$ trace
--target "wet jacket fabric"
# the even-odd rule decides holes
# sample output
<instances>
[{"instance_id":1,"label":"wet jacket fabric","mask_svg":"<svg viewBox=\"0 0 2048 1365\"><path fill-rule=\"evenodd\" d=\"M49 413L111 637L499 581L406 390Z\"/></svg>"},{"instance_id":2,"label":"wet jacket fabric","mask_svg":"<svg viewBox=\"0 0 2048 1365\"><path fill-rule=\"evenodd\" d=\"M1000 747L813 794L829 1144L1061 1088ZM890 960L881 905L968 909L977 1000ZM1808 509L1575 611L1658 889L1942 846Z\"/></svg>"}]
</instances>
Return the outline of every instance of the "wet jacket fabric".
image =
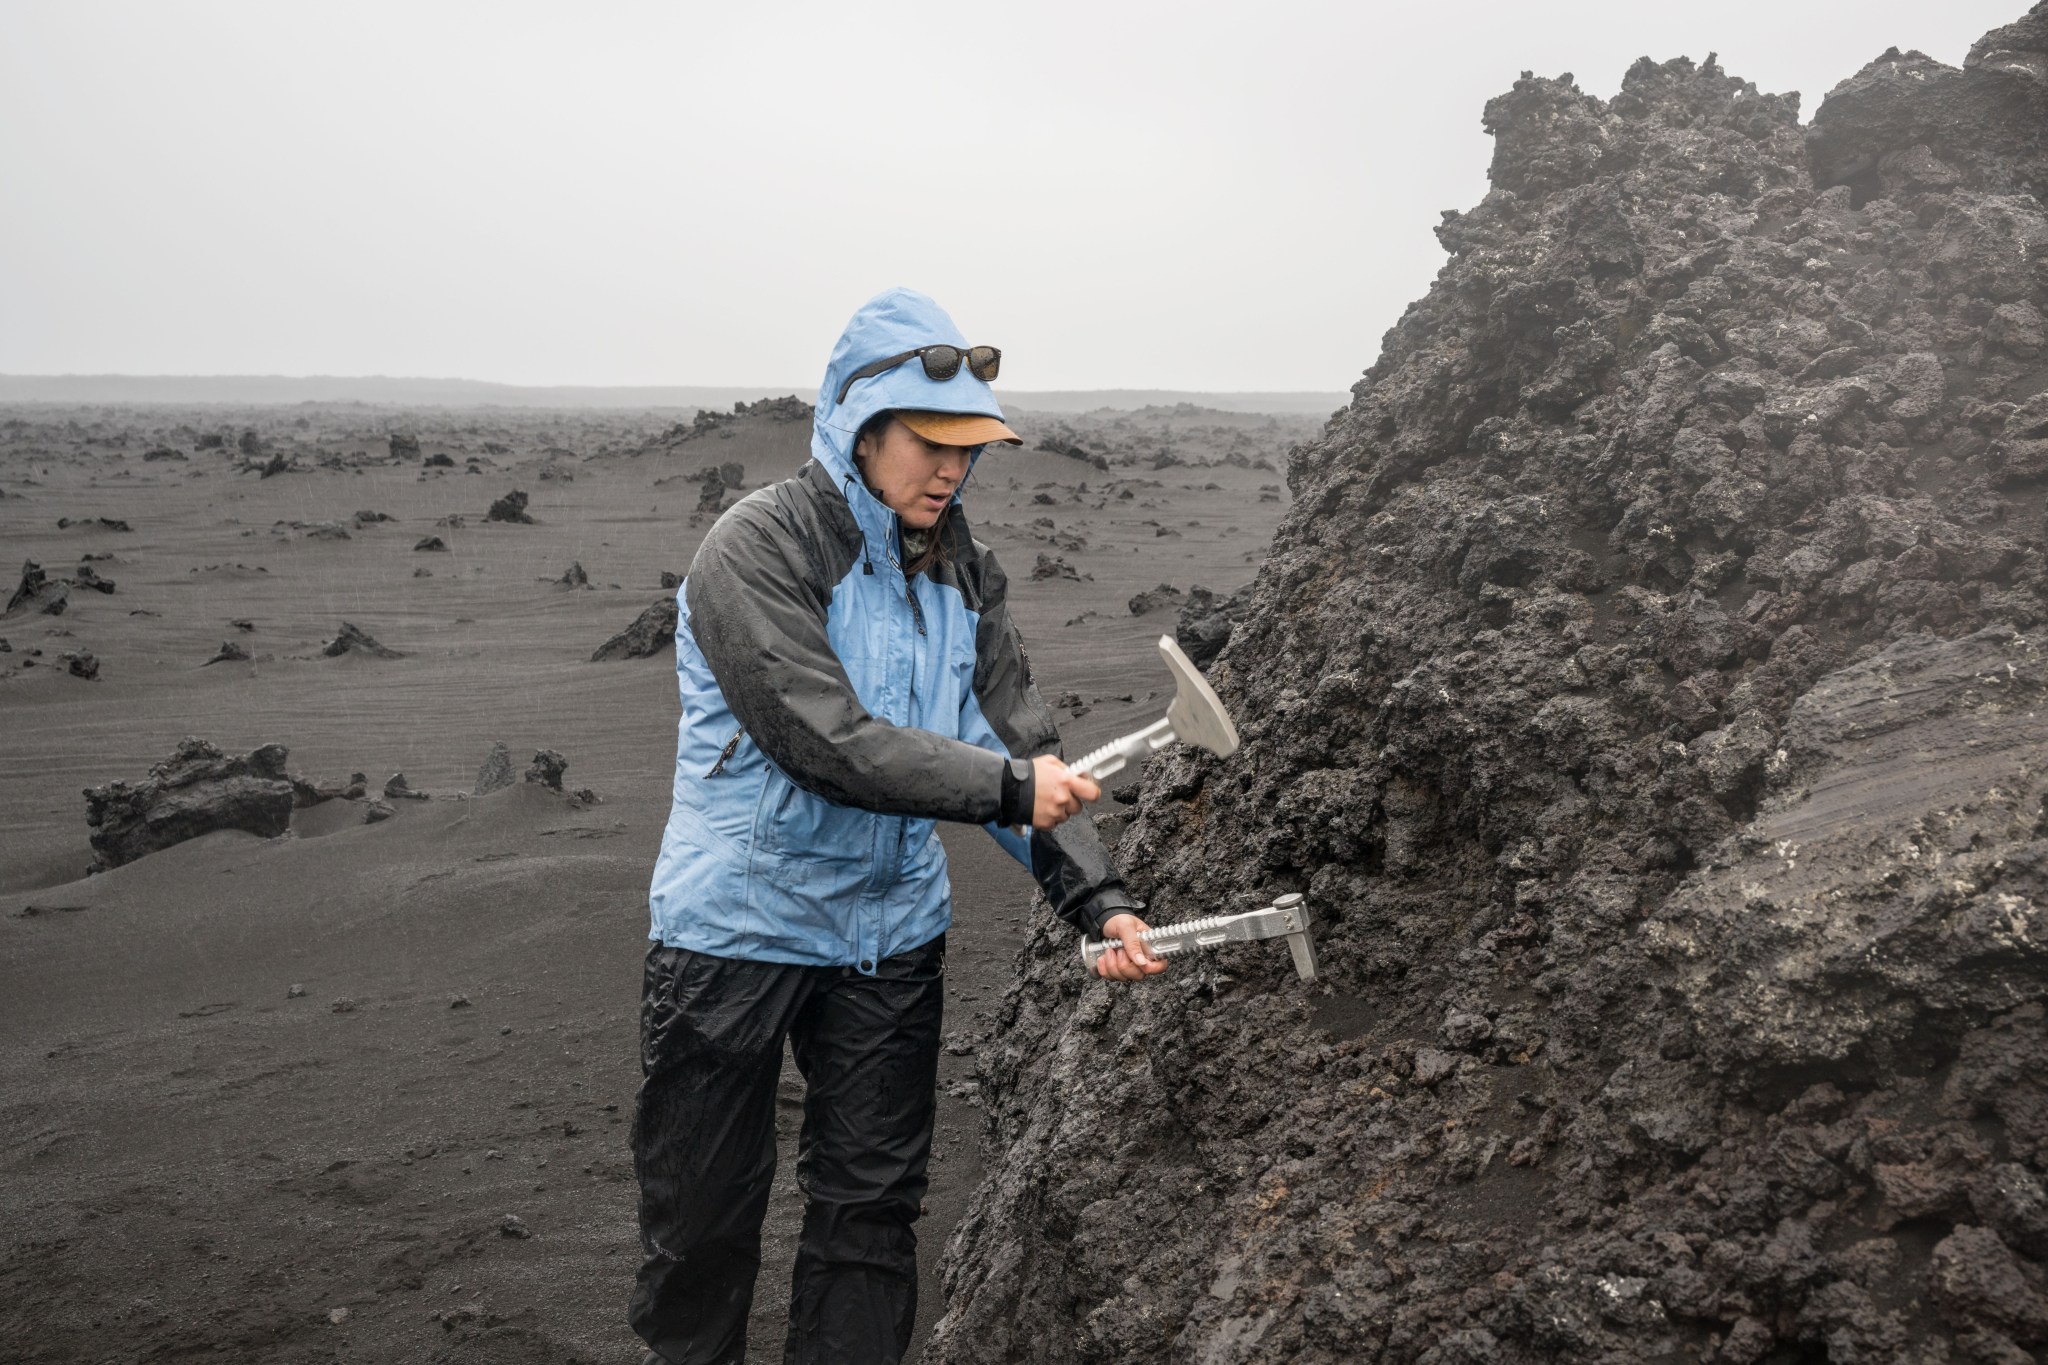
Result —
<instances>
[{"instance_id":1,"label":"wet jacket fabric","mask_svg":"<svg viewBox=\"0 0 2048 1365\"><path fill-rule=\"evenodd\" d=\"M992 553L972 538L958 491L945 525L946 562L906 579L897 516L864 487L852 459L854 436L871 415L894 408L1001 416L993 392L966 372L934 382L916 360L853 384L843 404L834 401L843 378L866 363L928 344L969 345L942 309L921 294L893 289L862 306L834 348L818 398L809 460L794 477L749 494L714 523L679 589L676 664L682 705L672 807L650 888L651 938L712 956L874 970L874 964L934 938L951 924L951 894L937 820L981 823L1031 871L1060 915L1087 932L1131 903L1086 816L1020 836L997 825L1007 758L1060 752L1055 720L1033 686L1026 654L1006 608L1006 580Z\"/></svg>"}]
</instances>

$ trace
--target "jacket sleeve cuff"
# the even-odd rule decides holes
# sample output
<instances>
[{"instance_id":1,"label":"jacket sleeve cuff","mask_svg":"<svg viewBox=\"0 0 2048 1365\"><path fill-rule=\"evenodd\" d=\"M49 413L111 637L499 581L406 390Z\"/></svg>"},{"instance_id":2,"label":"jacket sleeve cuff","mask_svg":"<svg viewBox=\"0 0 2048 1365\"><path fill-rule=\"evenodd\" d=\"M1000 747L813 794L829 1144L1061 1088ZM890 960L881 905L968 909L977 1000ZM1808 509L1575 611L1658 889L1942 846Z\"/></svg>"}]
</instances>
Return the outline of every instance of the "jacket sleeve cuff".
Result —
<instances>
[{"instance_id":1,"label":"jacket sleeve cuff","mask_svg":"<svg viewBox=\"0 0 2048 1365\"><path fill-rule=\"evenodd\" d=\"M1103 927L1108 919L1123 913L1135 913L1143 908L1121 889L1106 889L1097 893L1081 906L1076 918L1085 927L1089 937L1096 939L1104 938Z\"/></svg>"},{"instance_id":2,"label":"jacket sleeve cuff","mask_svg":"<svg viewBox=\"0 0 2048 1365\"><path fill-rule=\"evenodd\" d=\"M1035 767L1029 759L1005 761L1002 776L1002 785L997 823L1007 828L1031 825L1035 806Z\"/></svg>"}]
</instances>

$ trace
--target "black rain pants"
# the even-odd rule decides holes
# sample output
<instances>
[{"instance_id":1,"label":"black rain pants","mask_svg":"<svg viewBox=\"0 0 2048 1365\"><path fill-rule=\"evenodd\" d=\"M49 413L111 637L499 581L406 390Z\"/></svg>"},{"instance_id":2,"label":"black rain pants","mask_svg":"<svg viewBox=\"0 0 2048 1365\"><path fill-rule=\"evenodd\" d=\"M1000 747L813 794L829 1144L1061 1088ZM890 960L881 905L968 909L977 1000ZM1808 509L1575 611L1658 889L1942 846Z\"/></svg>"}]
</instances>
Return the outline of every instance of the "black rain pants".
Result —
<instances>
[{"instance_id":1,"label":"black rain pants","mask_svg":"<svg viewBox=\"0 0 2048 1365\"><path fill-rule=\"evenodd\" d=\"M796 1174L807 1204L794 1266L785 1363L852 1365L899 1361L909 1346L916 1313L917 1270L913 1227L925 1190L935 1111L943 997L944 934L924 945L880 962L872 978L851 969L721 959L656 943L646 957L641 1015L642 1078L632 1128L643 1257L627 1316L636 1333L669 1365L723 1365L744 1360L748 1319L760 1258L760 1235L776 1163L775 1108L784 1037L807 1084Z\"/></svg>"}]
</instances>

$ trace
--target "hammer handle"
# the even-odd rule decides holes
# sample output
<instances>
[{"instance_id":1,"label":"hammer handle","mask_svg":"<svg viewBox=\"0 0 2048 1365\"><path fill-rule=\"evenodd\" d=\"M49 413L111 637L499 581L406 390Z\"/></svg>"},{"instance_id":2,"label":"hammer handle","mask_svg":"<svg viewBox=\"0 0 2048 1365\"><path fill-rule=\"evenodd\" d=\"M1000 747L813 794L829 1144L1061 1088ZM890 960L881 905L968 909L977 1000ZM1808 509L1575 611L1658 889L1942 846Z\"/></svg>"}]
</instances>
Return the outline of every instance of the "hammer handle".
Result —
<instances>
[{"instance_id":1,"label":"hammer handle","mask_svg":"<svg viewBox=\"0 0 2048 1365\"><path fill-rule=\"evenodd\" d=\"M1170 719L1163 718L1147 728L1112 741L1092 751L1070 766L1070 771L1098 780L1120 771L1131 759L1143 757L1177 740Z\"/></svg>"}]
</instances>

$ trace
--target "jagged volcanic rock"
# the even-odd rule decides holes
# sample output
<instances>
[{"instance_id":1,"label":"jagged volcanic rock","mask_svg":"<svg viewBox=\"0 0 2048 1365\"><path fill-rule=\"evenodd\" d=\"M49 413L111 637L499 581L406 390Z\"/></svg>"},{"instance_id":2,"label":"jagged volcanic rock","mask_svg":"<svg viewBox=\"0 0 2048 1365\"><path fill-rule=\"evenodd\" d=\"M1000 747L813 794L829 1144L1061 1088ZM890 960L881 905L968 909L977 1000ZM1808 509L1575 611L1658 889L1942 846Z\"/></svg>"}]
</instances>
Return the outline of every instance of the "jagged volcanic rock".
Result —
<instances>
[{"instance_id":1,"label":"jagged volcanic rock","mask_svg":"<svg viewBox=\"0 0 2048 1365\"><path fill-rule=\"evenodd\" d=\"M533 519L526 511L529 496L522 490L513 490L493 502L486 513L486 521L525 524L531 524Z\"/></svg>"},{"instance_id":2,"label":"jagged volcanic rock","mask_svg":"<svg viewBox=\"0 0 2048 1365\"><path fill-rule=\"evenodd\" d=\"M68 606L68 586L61 580L51 580L38 563L25 560L18 584L1 615L11 614L18 610L61 616Z\"/></svg>"},{"instance_id":3,"label":"jagged volcanic rock","mask_svg":"<svg viewBox=\"0 0 2048 1365\"><path fill-rule=\"evenodd\" d=\"M514 785L516 779L509 749L503 742L496 742L480 767L472 793L479 796Z\"/></svg>"},{"instance_id":4,"label":"jagged volcanic rock","mask_svg":"<svg viewBox=\"0 0 2048 1365\"><path fill-rule=\"evenodd\" d=\"M1210 589L1194 584L1180 607L1174 634L1177 642L1197 667L1205 668L1221 653L1243 608L1241 599L1219 599Z\"/></svg>"},{"instance_id":5,"label":"jagged volcanic rock","mask_svg":"<svg viewBox=\"0 0 2048 1365\"><path fill-rule=\"evenodd\" d=\"M607 640L590 656L593 662L650 656L672 645L679 618L678 608L674 596L665 596L644 610L626 629Z\"/></svg>"},{"instance_id":6,"label":"jagged volcanic rock","mask_svg":"<svg viewBox=\"0 0 2048 1365\"><path fill-rule=\"evenodd\" d=\"M385 647L373 637L352 623L344 621L335 639L327 643L321 652L328 657L338 657L351 652L386 659L404 658L404 653Z\"/></svg>"},{"instance_id":7,"label":"jagged volcanic rock","mask_svg":"<svg viewBox=\"0 0 2048 1365\"><path fill-rule=\"evenodd\" d=\"M1485 111L1497 150L1488 197L1438 230L1452 257L1325 432L1290 461L1295 501L1211 676L1245 739L1228 761L1178 748L1151 760L1120 858L1155 924L1307 892L1324 981L1305 989L1269 944L1193 959L1138 988L1091 982L1047 915L978 1055L993 1162L946 1256L948 1307L927 1355L945 1361L2024 1361L2048 1343L2048 1017L2048 580L2042 511L2048 435L2040 314L2048 304L2048 216L2037 196L2047 5L1980 44L1964 71L1890 53L1832 95L1809 132L1794 102L1687 61L1637 64L1612 102L1528 76Z\"/></svg>"},{"instance_id":8,"label":"jagged volcanic rock","mask_svg":"<svg viewBox=\"0 0 2048 1365\"><path fill-rule=\"evenodd\" d=\"M563 791L562 779L568 765L564 756L557 751L545 749L536 752L532 761L522 777L525 782L539 784L556 791Z\"/></svg>"},{"instance_id":9,"label":"jagged volcanic rock","mask_svg":"<svg viewBox=\"0 0 2048 1365\"><path fill-rule=\"evenodd\" d=\"M284 745L266 744L243 756L230 756L202 738L182 739L170 759L152 766L146 779L134 785L121 781L85 790L91 844L105 866L120 866L155 851L218 829L239 829L267 837L282 835L289 827L295 789L284 767L288 752Z\"/></svg>"}]
</instances>

